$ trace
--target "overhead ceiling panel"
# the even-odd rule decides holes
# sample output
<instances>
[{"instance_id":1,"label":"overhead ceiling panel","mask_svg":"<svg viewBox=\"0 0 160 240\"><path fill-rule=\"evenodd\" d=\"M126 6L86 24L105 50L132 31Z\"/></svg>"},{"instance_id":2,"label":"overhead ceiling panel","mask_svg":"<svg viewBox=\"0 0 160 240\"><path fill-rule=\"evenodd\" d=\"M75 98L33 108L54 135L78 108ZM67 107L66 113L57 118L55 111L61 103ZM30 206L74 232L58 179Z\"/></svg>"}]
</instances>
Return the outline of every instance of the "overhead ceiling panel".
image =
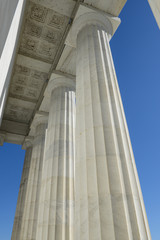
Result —
<instances>
[{"instance_id":1,"label":"overhead ceiling panel","mask_svg":"<svg viewBox=\"0 0 160 240\"><path fill-rule=\"evenodd\" d=\"M127 0L84 0L84 4L85 3L96 8L106 12L114 16L118 16L119 15Z\"/></svg>"}]
</instances>

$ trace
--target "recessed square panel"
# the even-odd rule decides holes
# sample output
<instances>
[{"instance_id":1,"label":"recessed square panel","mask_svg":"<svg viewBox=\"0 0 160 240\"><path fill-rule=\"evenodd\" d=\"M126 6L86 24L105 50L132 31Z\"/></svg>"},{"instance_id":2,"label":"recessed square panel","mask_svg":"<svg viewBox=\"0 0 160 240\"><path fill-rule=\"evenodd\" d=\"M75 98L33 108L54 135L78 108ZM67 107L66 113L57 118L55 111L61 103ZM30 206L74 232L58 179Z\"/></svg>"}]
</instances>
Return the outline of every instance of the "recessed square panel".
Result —
<instances>
[{"instance_id":1,"label":"recessed square panel","mask_svg":"<svg viewBox=\"0 0 160 240\"><path fill-rule=\"evenodd\" d=\"M45 27L43 28L42 37L43 39L56 45L60 44L59 43L59 39L61 38L61 34L60 32L55 30L55 29L47 27Z\"/></svg>"},{"instance_id":2,"label":"recessed square panel","mask_svg":"<svg viewBox=\"0 0 160 240\"><path fill-rule=\"evenodd\" d=\"M40 56L45 56L45 58L50 59L48 60L53 59L54 59L54 58L56 51L56 47L50 44L44 43L46 42L41 42L37 52Z\"/></svg>"},{"instance_id":3,"label":"recessed square panel","mask_svg":"<svg viewBox=\"0 0 160 240\"><path fill-rule=\"evenodd\" d=\"M24 76L20 74L14 74L12 81L13 84L18 84L24 86L26 86L28 81L28 77Z\"/></svg>"},{"instance_id":4,"label":"recessed square panel","mask_svg":"<svg viewBox=\"0 0 160 240\"><path fill-rule=\"evenodd\" d=\"M28 76L30 75L30 71L32 71L30 69L24 66L20 65L18 65L16 64L15 68L15 72L20 73L18 74L22 74Z\"/></svg>"},{"instance_id":5,"label":"recessed square panel","mask_svg":"<svg viewBox=\"0 0 160 240\"><path fill-rule=\"evenodd\" d=\"M43 26L32 21L28 20L25 25L25 31L23 31L27 34L29 34L33 36L40 37L43 29Z\"/></svg>"},{"instance_id":6,"label":"recessed square panel","mask_svg":"<svg viewBox=\"0 0 160 240\"><path fill-rule=\"evenodd\" d=\"M47 15L48 10L46 10L48 9L40 5L36 4L34 4L30 2L30 14L29 14L31 19L36 20L36 21L44 23Z\"/></svg>"},{"instance_id":7,"label":"recessed square panel","mask_svg":"<svg viewBox=\"0 0 160 240\"><path fill-rule=\"evenodd\" d=\"M32 70L31 75L31 77L41 80L46 80L48 76L47 73L41 72L36 70Z\"/></svg>"},{"instance_id":8,"label":"recessed square panel","mask_svg":"<svg viewBox=\"0 0 160 240\"><path fill-rule=\"evenodd\" d=\"M26 88L25 91L25 96L31 99L38 99L39 94L38 90L31 88Z\"/></svg>"},{"instance_id":9,"label":"recessed square panel","mask_svg":"<svg viewBox=\"0 0 160 240\"><path fill-rule=\"evenodd\" d=\"M48 25L60 30L61 29L65 28L64 27L64 24L65 26L68 22L69 18L68 18L53 11L50 11L49 14L49 18L48 16L47 23Z\"/></svg>"},{"instance_id":10,"label":"recessed square panel","mask_svg":"<svg viewBox=\"0 0 160 240\"><path fill-rule=\"evenodd\" d=\"M36 50L38 46L39 41L35 39L32 37L30 37L26 35L24 35L21 42L20 49L20 50L23 49L29 50L33 52L36 52Z\"/></svg>"}]
</instances>

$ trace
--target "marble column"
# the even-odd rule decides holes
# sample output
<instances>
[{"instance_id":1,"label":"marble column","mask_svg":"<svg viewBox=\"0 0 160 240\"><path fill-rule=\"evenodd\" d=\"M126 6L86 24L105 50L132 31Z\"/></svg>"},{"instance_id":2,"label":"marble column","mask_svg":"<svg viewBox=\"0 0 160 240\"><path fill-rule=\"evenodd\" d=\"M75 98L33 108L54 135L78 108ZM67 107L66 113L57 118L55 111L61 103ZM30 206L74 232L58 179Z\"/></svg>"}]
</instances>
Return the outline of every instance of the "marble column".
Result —
<instances>
[{"instance_id":1,"label":"marble column","mask_svg":"<svg viewBox=\"0 0 160 240\"><path fill-rule=\"evenodd\" d=\"M38 116L33 122L31 127L33 126L35 129L35 134L33 142L33 147L30 166L28 180L26 196L24 209L22 221L21 226L20 240L35 240L36 238L37 221L38 217L39 201L41 184L41 180L43 163L44 148L45 140L45 135L47 124L47 117L43 117Z\"/></svg>"},{"instance_id":2,"label":"marble column","mask_svg":"<svg viewBox=\"0 0 160 240\"><path fill-rule=\"evenodd\" d=\"M50 99L49 115L44 156L44 166L42 176L42 184L40 200L40 206L38 220L37 236L36 240L73 240L74 238L73 234L74 228L73 226L74 218L74 151L75 111L75 85L74 81L65 77L59 77L53 74L44 97Z\"/></svg>"},{"instance_id":3,"label":"marble column","mask_svg":"<svg viewBox=\"0 0 160 240\"><path fill-rule=\"evenodd\" d=\"M75 226L76 232L75 239L78 240L134 240L147 240L151 239L138 178L137 173L123 108L117 81L109 43L114 27L113 19L103 14L92 12L80 15L73 23L71 33L73 34L72 39L76 38L77 59L76 72L76 145L75 182L76 217Z\"/></svg>"},{"instance_id":4,"label":"marble column","mask_svg":"<svg viewBox=\"0 0 160 240\"><path fill-rule=\"evenodd\" d=\"M31 157L32 153L32 147L33 139L29 137L30 138L26 137L23 145L22 148L26 150L24 162L23 169L20 186L19 191L17 204L16 211L15 215L13 228L12 233L11 240L20 240L20 236L22 219L24 211L24 205L26 197L26 193L27 189L29 172L30 168Z\"/></svg>"}]
</instances>

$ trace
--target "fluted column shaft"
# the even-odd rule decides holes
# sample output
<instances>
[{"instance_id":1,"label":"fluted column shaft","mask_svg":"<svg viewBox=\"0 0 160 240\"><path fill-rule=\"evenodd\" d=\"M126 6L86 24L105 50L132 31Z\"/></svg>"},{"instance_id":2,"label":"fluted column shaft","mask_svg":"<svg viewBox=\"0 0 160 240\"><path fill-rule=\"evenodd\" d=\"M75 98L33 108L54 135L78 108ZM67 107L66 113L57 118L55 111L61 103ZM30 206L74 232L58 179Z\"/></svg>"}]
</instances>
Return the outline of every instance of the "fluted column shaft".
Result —
<instances>
[{"instance_id":1,"label":"fluted column shaft","mask_svg":"<svg viewBox=\"0 0 160 240\"><path fill-rule=\"evenodd\" d=\"M67 87L59 86L53 90L51 95L48 125L44 157L44 165L42 177L42 188L40 200L41 201L39 215L39 221L37 231L37 240L73 240L73 227L74 195L73 191L74 169L74 142L75 120L75 93L71 87Z\"/></svg>"},{"instance_id":2,"label":"fluted column shaft","mask_svg":"<svg viewBox=\"0 0 160 240\"><path fill-rule=\"evenodd\" d=\"M32 151L32 146L28 146L26 150L24 162L23 169L20 186L18 197L17 205L16 210L14 221L14 223L13 227L11 240L20 240L20 233L22 221L24 210L24 205L26 197L26 194L28 182L28 178L29 174L30 166Z\"/></svg>"},{"instance_id":3,"label":"fluted column shaft","mask_svg":"<svg viewBox=\"0 0 160 240\"><path fill-rule=\"evenodd\" d=\"M77 39L76 94L76 143L77 149L75 169L75 188L76 210L76 240L111 240L115 239L122 240L127 240L131 239L138 240L146 240L151 239L150 235L141 192L128 132L114 67L109 44L109 36L104 28L99 24L92 24L84 26L78 34Z\"/></svg>"},{"instance_id":4,"label":"fluted column shaft","mask_svg":"<svg viewBox=\"0 0 160 240\"><path fill-rule=\"evenodd\" d=\"M45 135L47 124L45 123L41 123L37 125L33 142L33 147L30 166L29 173L27 189L24 211L22 221L20 240L35 240L36 238L37 222L38 217L39 201L40 194L41 180L42 173L43 159L44 149Z\"/></svg>"}]
</instances>

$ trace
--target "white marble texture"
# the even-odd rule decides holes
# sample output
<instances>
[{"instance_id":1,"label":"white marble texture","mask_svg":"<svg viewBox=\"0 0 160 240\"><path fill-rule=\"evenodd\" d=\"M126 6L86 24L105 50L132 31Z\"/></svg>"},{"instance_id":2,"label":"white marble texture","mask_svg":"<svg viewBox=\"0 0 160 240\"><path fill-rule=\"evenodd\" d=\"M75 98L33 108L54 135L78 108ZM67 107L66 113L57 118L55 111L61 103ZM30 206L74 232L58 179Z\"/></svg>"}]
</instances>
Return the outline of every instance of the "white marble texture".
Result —
<instances>
[{"instance_id":1,"label":"white marble texture","mask_svg":"<svg viewBox=\"0 0 160 240\"><path fill-rule=\"evenodd\" d=\"M16 212L15 215L13 228L12 233L11 240L20 240L20 237L22 220L24 212L25 202L27 189L29 172L30 171L30 167L32 152L32 139L26 139L24 143L24 149L26 150L24 162L22 175L21 180L18 197L17 204Z\"/></svg>"},{"instance_id":2,"label":"white marble texture","mask_svg":"<svg viewBox=\"0 0 160 240\"><path fill-rule=\"evenodd\" d=\"M51 95L50 102L50 106L45 148L44 157L44 164L42 176L42 180L39 212L37 234L36 240L73 240L74 238L73 234L74 228L73 224L74 222L74 154L75 149L74 148L75 114L75 91L72 85L74 85L74 81L70 80L71 86L68 81L64 76L50 81L46 95L49 91Z\"/></svg>"},{"instance_id":3,"label":"white marble texture","mask_svg":"<svg viewBox=\"0 0 160 240\"><path fill-rule=\"evenodd\" d=\"M94 16L88 15L89 18L82 16L77 19L77 25L80 29L77 38L76 96L76 146L75 179L75 190L76 212L75 228L76 234L74 239L79 240L114 240L112 239L125 240L131 239L138 240L150 240L151 238L145 211L134 159L123 108L120 95L109 43L111 28L108 29L109 35L107 31L108 24L104 25L104 16L102 16L102 22L94 13ZM84 24L84 19L86 19L86 24ZM75 21L75 29L77 30Z\"/></svg>"},{"instance_id":4,"label":"white marble texture","mask_svg":"<svg viewBox=\"0 0 160 240\"><path fill-rule=\"evenodd\" d=\"M24 207L22 220L20 232L20 240L35 240L36 238L37 220L38 216L39 202L40 191L41 181L42 171L43 161L44 145L45 139L45 135L47 124L47 120L46 118L46 123L38 123L38 126L37 124L33 143L33 147L30 166L29 170L28 181L25 200L24 201ZM13 240L18 240L17 238Z\"/></svg>"},{"instance_id":5,"label":"white marble texture","mask_svg":"<svg viewBox=\"0 0 160 240\"><path fill-rule=\"evenodd\" d=\"M129 135L111 53L109 42L120 22L120 18L80 5L71 29L66 41L70 49L75 47L76 50L71 49L71 55L63 66L65 70L73 57L77 54L76 67L76 102L75 98L75 80L52 73L40 110L41 112L49 112L48 121L48 130L44 121L44 116L35 118L32 124L30 134L34 137L32 154L27 150L25 161L27 165L22 176L22 184L25 178L27 183L20 189L13 232L11 240L151 240L147 219ZM76 159L75 156L75 113L76 115ZM103 8L104 1L97 2ZM1 136L1 145L5 137ZM63 63L62 58L59 64Z\"/></svg>"}]
</instances>

